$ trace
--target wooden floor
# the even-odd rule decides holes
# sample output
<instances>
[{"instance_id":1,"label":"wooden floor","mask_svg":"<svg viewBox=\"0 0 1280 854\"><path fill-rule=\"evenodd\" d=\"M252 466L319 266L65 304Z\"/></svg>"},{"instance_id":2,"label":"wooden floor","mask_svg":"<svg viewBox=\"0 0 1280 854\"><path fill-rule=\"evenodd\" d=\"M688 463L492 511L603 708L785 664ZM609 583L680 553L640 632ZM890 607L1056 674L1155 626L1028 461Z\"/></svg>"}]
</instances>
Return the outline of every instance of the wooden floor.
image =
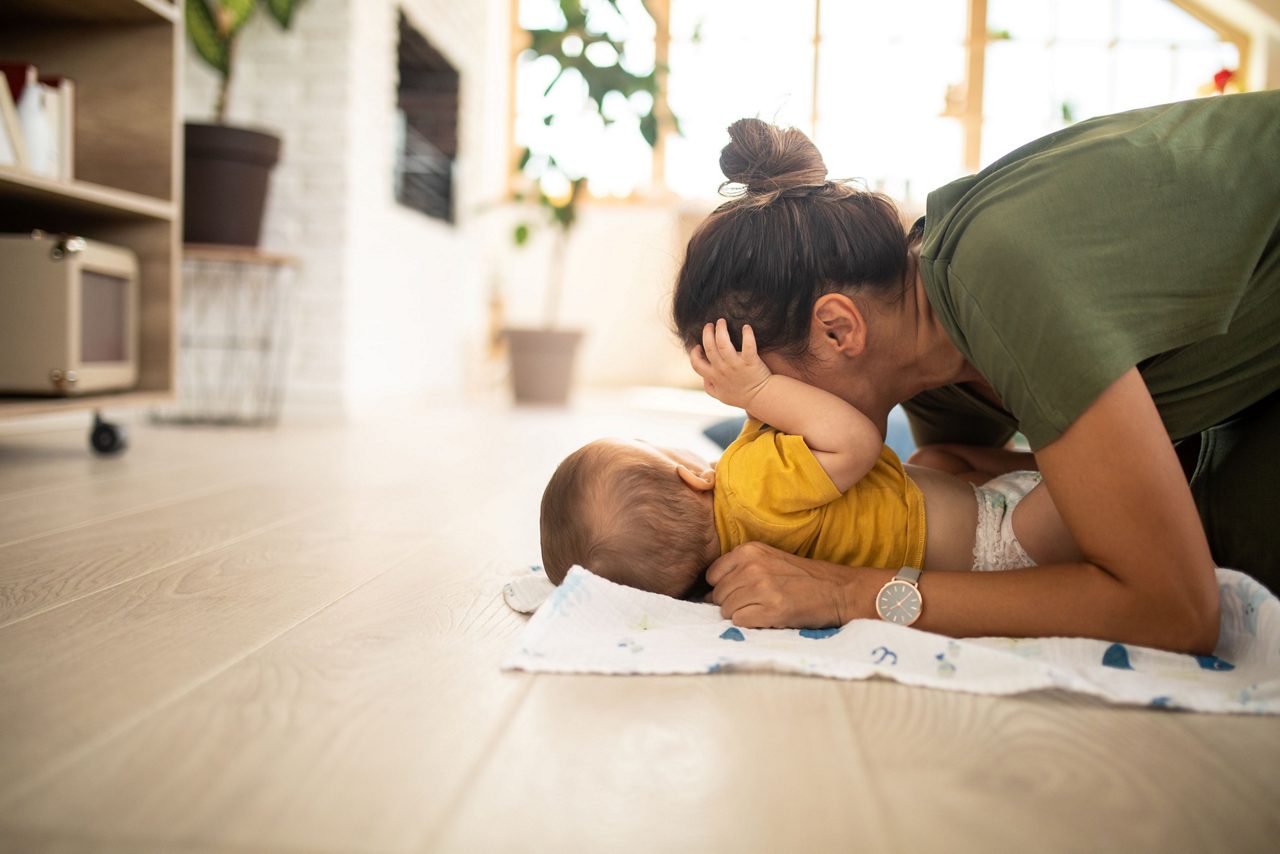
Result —
<instances>
[{"instance_id":1,"label":"wooden floor","mask_svg":"<svg viewBox=\"0 0 1280 854\"><path fill-rule=\"evenodd\" d=\"M531 676L498 670L524 622L500 601L500 582L537 558L536 506L546 477L561 455L596 434L618 434L691 445L698 418L654 412L519 412L493 407L441 411L344 427L297 427L274 432L138 426L124 457L101 461L86 453L84 429L0 434L0 851L446 851L451 852L1280 851L1280 720L1116 709L1065 694L996 699L897 686L758 674L668 678Z\"/></svg>"}]
</instances>

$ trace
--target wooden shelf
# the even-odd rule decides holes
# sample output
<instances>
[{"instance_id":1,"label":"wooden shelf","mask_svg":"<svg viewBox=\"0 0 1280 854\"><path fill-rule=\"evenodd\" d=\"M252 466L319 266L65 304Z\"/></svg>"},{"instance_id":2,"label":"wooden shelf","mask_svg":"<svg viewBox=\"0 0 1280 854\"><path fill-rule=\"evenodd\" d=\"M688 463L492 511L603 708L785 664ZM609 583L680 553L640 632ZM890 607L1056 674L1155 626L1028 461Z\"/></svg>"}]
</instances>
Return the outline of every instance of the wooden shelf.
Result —
<instances>
[{"instance_id":1,"label":"wooden shelf","mask_svg":"<svg viewBox=\"0 0 1280 854\"><path fill-rule=\"evenodd\" d=\"M168 0L45 0L39 3L19 3L0 5L0 21L11 22L71 23L75 24L98 23L144 23L159 20L176 23L180 20L180 14L176 6Z\"/></svg>"},{"instance_id":2,"label":"wooden shelf","mask_svg":"<svg viewBox=\"0 0 1280 854\"><path fill-rule=\"evenodd\" d=\"M75 181L54 180L10 166L0 166L0 231L69 233L133 250L139 262L139 376L135 389L71 397L0 396L0 417L22 417L94 408L143 406L173 399L180 250L182 128L179 105L179 65L182 54L182 7L170 0L0 0L0 54L32 63L45 73L63 75L76 82ZM0 312L6 309L0 292Z\"/></svg>"},{"instance_id":3,"label":"wooden shelf","mask_svg":"<svg viewBox=\"0 0 1280 854\"><path fill-rule=\"evenodd\" d=\"M88 182L55 180L11 167L0 166L0 203L35 203L43 207L56 206L82 213L104 216L108 218L171 220L175 218L175 206L172 202L140 194Z\"/></svg>"},{"instance_id":4,"label":"wooden shelf","mask_svg":"<svg viewBox=\"0 0 1280 854\"><path fill-rule=\"evenodd\" d=\"M184 244L183 249L183 260L243 263L298 267L301 260L296 256L264 251L255 247L205 244Z\"/></svg>"},{"instance_id":5,"label":"wooden shelf","mask_svg":"<svg viewBox=\"0 0 1280 854\"><path fill-rule=\"evenodd\" d=\"M173 393L164 391L146 391L130 390L118 392L108 392L60 398L40 397L0 396L0 414L6 417L31 417L94 408L150 406L172 401L174 397Z\"/></svg>"}]
</instances>

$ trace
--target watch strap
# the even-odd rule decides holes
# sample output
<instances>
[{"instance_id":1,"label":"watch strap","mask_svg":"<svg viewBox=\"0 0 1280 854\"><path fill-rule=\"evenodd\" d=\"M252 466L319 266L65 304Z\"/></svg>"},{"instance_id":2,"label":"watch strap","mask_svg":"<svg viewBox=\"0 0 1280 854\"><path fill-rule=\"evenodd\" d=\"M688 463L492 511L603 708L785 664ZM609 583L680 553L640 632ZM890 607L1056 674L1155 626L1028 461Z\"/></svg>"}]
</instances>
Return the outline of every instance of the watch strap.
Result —
<instances>
[{"instance_id":1,"label":"watch strap","mask_svg":"<svg viewBox=\"0 0 1280 854\"><path fill-rule=\"evenodd\" d=\"M906 567L902 567L893 579L908 582L914 586L918 586L918 581L922 571L920 568Z\"/></svg>"}]
</instances>

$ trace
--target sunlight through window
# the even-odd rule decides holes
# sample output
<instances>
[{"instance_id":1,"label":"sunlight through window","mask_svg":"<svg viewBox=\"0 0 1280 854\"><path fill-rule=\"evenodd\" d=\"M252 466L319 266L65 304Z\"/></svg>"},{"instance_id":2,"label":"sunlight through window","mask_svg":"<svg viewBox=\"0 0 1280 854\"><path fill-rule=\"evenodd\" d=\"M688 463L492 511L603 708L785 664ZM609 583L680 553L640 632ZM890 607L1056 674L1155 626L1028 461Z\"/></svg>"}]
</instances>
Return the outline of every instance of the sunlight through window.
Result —
<instances>
[{"instance_id":1,"label":"sunlight through window","mask_svg":"<svg viewBox=\"0 0 1280 854\"><path fill-rule=\"evenodd\" d=\"M987 45L981 161L984 165L1025 142L1084 118L1206 94L1216 72L1239 67L1239 49L1211 28L1165 0L989 0Z\"/></svg>"},{"instance_id":2,"label":"sunlight through window","mask_svg":"<svg viewBox=\"0 0 1280 854\"><path fill-rule=\"evenodd\" d=\"M666 37L668 46L667 104L679 120L682 134L668 132L656 153L645 144L627 100L609 106L610 125L586 110L574 119L575 106L585 99L586 82L572 69L556 78L555 62L521 60L518 65L514 138L517 145L552 151L571 176L587 175L592 195L621 197L666 189L685 197L712 197L723 180L717 162L730 122L747 115L802 129L816 141L834 178L857 178L917 209L931 189L988 163L1036 137L1092 116L1219 92L1228 76L1237 86L1244 37L1219 32L1170 0L987 0L986 26L974 37L968 27L976 7L964 0L688 0L649 0L650 17L640 0L584 0L591 27L625 37L624 65L640 69L654 69L656 45ZM557 0L517 0L522 28L550 27L563 22ZM665 188L652 187L656 173L663 175ZM982 87L968 81L980 69ZM543 121L549 111L561 117L549 124Z\"/></svg>"}]
</instances>

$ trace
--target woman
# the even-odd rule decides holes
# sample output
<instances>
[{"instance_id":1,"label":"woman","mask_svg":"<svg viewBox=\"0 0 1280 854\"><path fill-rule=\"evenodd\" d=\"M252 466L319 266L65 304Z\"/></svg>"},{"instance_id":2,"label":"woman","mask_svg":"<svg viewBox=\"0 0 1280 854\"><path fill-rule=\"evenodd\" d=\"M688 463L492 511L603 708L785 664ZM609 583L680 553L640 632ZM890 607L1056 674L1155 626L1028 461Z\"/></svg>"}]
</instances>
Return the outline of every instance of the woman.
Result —
<instances>
[{"instance_id":1,"label":"woman","mask_svg":"<svg viewBox=\"0 0 1280 854\"><path fill-rule=\"evenodd\" d=\"M734 328L751 323L769 368L828 389L860 408L882 428L893 405L905 402L926 465L1036 466L1087 560L1005 573L929 573L918 580L923 605L917 626L949 635L1086 636L1207 654L1217 642L1219 610L1214 564L1243 568L1274 588L1280 576L1280 157L1280 92L1265 92L1168 105L1086 121L1026 145L974 175L931 193L924 222L905 236L890 201L827 179L821 156L803 134L752 120L735 122L720 167L744 192L709 216L690 241L673 300L676 329L689 348L697 344L704 323L726 316ZM873 600L896 573L877 569L849 570L749 543L721 557L707 572L723 614L744 626L826 626L877 615ZM1030 439L1034 461L997 451L1017 429Z\"/></svg>"}]
</instances>

